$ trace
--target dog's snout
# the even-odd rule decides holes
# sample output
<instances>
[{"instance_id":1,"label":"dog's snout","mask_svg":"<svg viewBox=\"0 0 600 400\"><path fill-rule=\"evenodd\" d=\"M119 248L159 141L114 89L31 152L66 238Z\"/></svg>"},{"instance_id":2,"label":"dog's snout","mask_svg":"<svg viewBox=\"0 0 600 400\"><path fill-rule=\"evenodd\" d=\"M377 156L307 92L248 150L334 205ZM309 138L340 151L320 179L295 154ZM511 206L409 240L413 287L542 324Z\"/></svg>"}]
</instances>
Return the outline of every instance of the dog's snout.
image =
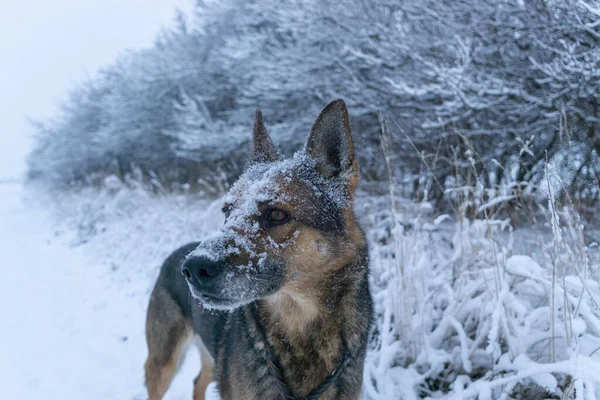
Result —
<instances>
[{"instance_id":1,"label":"dog's snout","mask_svg":"<svg viewBox=\"0 0 600 400\"><path fill-rule=\"evenodd\" d=\"M202 280L206 279L213 278L219 275L222 270L220 262L209 259L205 257L190 257L183 263L182 268L182 272L184 276L188 279L192 279L192 277L198 280Z\"/></svg>"}]
</instances>

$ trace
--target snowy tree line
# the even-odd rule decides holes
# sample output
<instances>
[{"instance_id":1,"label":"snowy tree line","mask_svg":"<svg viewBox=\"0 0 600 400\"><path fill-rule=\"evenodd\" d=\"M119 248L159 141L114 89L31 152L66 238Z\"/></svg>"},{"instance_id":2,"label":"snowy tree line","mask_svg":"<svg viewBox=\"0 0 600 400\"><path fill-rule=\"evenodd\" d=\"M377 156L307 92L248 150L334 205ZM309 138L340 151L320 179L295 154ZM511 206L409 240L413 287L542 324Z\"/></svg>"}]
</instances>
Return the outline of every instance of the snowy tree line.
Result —
<instances>
[{"instance_id":1,"label":"snowy tree line","mask_svg":"<svg viewBox=\"0 0 600 400\"><path fill-rule=\"evenodd\" d=\"M254 109L261 107L268 127L284 154L300 148L319 110L331 99L342 97L348 102L364 179L387 180L388 173L381 148L382 131L389 133L389 159L396 181L413 194L440 196L444 189L465 185L471 169L479 171L476 179L487 187L506 187L517 190L523 182L541 182L547 159L561 171L563 183L580 199L597 199L600 170L600 129L599 119L600 83L600 0L364 0L343 2L331 0L197 1L191 18L179 17L176 28L162 33L152 48L128 53L70 94L61 114L53 120L37 123L37 143L29 159L29 177L61 186L100 184L108 176L146 180L168 189L184 183L195 189L228 183L244 165Z\"/></svg>"}]
</instances>

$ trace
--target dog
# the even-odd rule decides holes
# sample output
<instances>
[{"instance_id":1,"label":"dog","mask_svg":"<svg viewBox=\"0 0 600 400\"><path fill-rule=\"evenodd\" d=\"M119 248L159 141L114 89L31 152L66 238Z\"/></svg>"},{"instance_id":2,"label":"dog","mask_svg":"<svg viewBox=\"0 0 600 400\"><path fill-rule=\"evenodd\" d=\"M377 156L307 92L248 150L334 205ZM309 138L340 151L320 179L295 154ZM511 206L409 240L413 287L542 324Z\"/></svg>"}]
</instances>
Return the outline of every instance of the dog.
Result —
<instances>
[{"instance_id":1,"label":"dog","mask_svg":"<svg viewBox=\"0 0 600 400\"><path fill-rule=\"evenodd\" d=\"M173 252L163 264L149 302L146 324L148 357L144 367L149 400L159 400L164 396L188 346L193 343L199 347L202 370L194 382L194 400L204 399L207 385L215 379L221 399L360 399L364 362L373 313L368 281L368 249L365 235L354 215L353 200L359 177L347 109L342 99L331 102L323 109L313 126L304 149L288 159L282 159L267 132L260 110L256 111L250 164L224 197L224 225L216 235L200 243L191 243Z\"/></svg>"}]
</instances>

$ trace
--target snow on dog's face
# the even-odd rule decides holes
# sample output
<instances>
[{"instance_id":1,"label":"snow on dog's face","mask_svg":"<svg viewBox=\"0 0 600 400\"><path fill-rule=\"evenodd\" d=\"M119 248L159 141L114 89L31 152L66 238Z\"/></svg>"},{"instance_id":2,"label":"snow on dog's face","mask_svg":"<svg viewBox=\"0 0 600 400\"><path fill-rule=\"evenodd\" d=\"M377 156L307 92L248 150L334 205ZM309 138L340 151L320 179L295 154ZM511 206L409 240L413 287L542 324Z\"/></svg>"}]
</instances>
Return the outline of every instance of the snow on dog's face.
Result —
<instances>
[{"instance_id":1,"label":"snow on dog's face","mask_svg":"<svg viewBox=\"0 0 600 400\"><path fill-rule=\"evenodd\" d=\"M363 234L355 220L352 209L352 196L358 182L358 174L345 104L339 100L328 105L319 116L311 132L305 150L297 152L292 159L280 160L264 125L259 110L255 119L252 163L224 197L225 223L218 234L200 244L188 257L183 267L192 295L207 308L230 309L285 291L291 295L304 293L355 256L357 251L365 247Z\"/></svg>"}]
</instances>

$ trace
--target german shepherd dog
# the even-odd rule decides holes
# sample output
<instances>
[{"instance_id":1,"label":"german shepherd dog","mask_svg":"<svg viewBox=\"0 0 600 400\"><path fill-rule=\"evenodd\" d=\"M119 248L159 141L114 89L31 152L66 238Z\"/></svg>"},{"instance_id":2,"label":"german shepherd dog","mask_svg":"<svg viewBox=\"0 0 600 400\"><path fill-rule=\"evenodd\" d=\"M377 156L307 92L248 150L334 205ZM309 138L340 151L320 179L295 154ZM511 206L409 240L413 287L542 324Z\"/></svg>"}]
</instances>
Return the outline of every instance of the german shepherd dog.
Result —
<instances>
[{"instance_id":1,"label":"german shepherd dog","mask_svg":"<svg viewBox=\"0 0 600 400\"><path fill-rule=\"evenodd\" d=\"M145 366L146 383L150 400L162 399L189 344L196 343L200 351L202 368L194 383L194 400L204 399L206 387L214 378L222 399L358 399L361 392L365 354L372 318L372 302L368 284L368 251L365 236L354 215L353 200L359 177L346 106L343 100L336 100L325 107L314 124L305 147L290 159L281 159L264 125L261 113L257 110L254 124L251 163L224 198L225 223L217 235L200 243L191 243L173 252L163 264L149 303L146 325L148 356Z\"/></svg>"}]
</instances>

